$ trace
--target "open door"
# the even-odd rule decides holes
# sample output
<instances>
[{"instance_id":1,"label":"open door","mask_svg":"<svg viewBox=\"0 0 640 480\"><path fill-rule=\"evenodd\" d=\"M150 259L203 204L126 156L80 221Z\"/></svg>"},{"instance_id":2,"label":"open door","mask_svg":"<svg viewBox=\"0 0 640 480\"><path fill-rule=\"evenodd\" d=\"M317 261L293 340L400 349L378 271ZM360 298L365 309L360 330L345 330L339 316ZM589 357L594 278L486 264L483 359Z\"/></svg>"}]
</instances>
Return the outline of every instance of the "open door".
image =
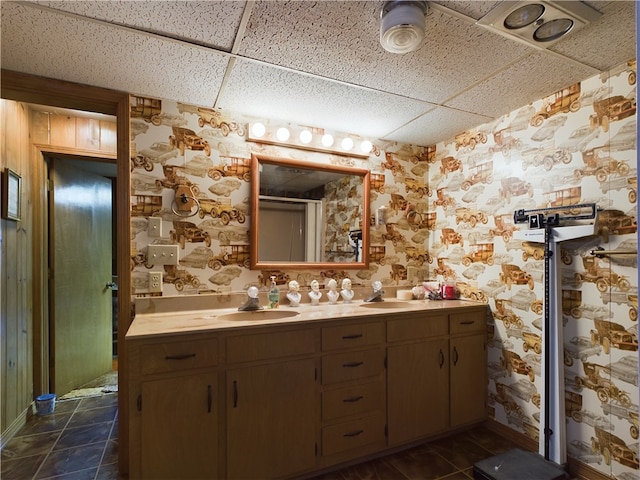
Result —
<instances>
[{"instance_id":1,"label":"open door","mask_svg":"<svg viewBox=\"0 0 640 480\"><path fill-rule=\"evenodd\" d=\"M51 391L60 396L112 370L112 333L113 327L111 279L112 280L112 185L110 179L79 169L70 160L56 159L49 160L50 193L49 197L50 299L50 367Z\"/></svg>"}]
</instances>

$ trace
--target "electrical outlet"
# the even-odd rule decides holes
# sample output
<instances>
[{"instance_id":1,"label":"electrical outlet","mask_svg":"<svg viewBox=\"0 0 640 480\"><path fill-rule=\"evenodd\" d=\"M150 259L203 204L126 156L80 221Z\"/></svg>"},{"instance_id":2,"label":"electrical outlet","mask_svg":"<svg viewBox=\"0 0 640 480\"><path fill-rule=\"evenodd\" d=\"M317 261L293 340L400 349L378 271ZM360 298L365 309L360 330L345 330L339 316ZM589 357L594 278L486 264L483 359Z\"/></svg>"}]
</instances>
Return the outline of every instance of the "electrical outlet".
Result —
<instances>
[{"instance_id":1,"label":"electrical outlet","mask_svg":"<svg viewBox=\"0 0 640 480\"><path fill-rule=\"evenodd\" d=\"M148 226L147 233L149 237L162 237L162 218L158 217L148 217Z\"/></svg>"},{"instance_id":2,"label":"electrical outlet","mask_svg":"<svg viewBox=\"0 0 640 480\"><path fill-rule=\"evenodd\" d=\"M148 291L151 293L162 293L162 272L157 272L149 272Z\"/></svg>"},{"instance_id":3,"label":"electrical outlet","mask_svg":"<svg viewBox=\"0 0 640 480\"><path fill-rule=\"evenodd\" d=\"M148 264L157 265L179 265L179 260L178 245L148 245L147 258Z\"/></svg>"}]
</instances>

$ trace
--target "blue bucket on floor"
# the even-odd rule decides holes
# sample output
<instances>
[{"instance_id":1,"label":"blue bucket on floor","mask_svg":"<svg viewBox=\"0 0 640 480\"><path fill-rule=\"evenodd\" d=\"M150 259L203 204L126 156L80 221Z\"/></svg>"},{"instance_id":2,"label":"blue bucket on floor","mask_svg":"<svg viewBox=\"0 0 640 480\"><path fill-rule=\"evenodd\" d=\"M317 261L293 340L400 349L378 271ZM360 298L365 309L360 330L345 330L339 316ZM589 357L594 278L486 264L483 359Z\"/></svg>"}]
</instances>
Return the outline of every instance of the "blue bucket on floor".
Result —
<instances>
[{"instance_id":1,"label":"blue bucket on floor","mask_svg":"<svg viewBox=\"0 0 640 480\"><path fill-rule=\"evenodd\" d=\"M44 394L37 397L35 401L36 407L36 413L39 415L45 415L53 413L55 408L56 395L51 393L52 394Z\"/></svg>"}]
</instances>

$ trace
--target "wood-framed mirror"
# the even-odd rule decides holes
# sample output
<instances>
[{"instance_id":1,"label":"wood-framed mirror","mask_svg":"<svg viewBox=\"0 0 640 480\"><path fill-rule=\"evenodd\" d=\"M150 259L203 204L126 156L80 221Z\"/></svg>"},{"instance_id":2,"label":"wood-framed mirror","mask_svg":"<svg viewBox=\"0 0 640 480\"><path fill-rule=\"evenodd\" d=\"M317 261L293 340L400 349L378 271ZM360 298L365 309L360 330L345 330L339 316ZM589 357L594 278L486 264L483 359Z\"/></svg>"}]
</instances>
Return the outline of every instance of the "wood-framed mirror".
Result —
<instances>
[{"instance_id":1,"label":"wood-framed mirror","mask_svg":"<svg viewBox=\"0 0 640 480\"><path fill-rule=\"evenodd\" d=\"M251 269L360 269L368 267L369 257L370 178L370 172L366 169L301 161L257 154L252 154L252 169L250 235Z\"/></svg>"}]
</instances>

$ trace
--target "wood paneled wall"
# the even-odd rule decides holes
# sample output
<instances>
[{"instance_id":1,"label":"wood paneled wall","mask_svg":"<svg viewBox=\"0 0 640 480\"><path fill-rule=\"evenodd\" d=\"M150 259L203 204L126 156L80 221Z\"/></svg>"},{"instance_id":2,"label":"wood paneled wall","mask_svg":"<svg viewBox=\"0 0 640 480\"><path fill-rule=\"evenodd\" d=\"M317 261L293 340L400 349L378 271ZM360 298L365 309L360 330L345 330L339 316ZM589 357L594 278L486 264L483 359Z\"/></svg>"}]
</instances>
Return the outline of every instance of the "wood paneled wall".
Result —
<instances>
[{"instance_id":1,"label":"wood paneled wall","mask_svg":"<svg viewBox=\"0 0 640 480\"><path fill-rule=\"evenodd\" d=\"M116 122L57 114L29 109L27 104L0 99L0 153L2 170L10 168L22 177L22 219L18 222L1 219L0 239L2 248L0 259L2 278L0 291L0 425L2 434L0 445L4 445L23 424L34 398L45 390L43 386L34 383L34 379L47 378L46 328L42 330L43 319L46 319L46 254L43 244L46 227L44 179L46 170L41 153L49 145L53 151L79 155L90 155L116 159Z\"/></svg>"},{"instance_id":2,"label":"wood paneled wall","mask_svg":"<svg viewBox=\"0 0 640 480\"><path fill-rule=\"evenodd\" d=\"M33 268L31 250L34 240L32 225L33 212L31 199L33 191L31 166L29 160L29 146L28 111L23 104L1 100L0 105L0 165L4 176L5 168L9 168L22 177L21 214L21 221L0 220L0 241L1 245L0 268L2 275L0 293L0 420L2 435L2 444L21 426L28 405L33 401L33 376L32 361L33 351L32 272Z\"/></svg>"},{"instance_id":3,"label":"wood paneled wall","mask_svg":"<svg viewBox=\"0 0 640 480\"><path fill-rule=\"evenodd\" d=\"M78 117L35 110L31 114L31 127L32 143L37 144L67 147L79 151L87 151L107 153L107 157L115 158L116 150L116 123L112 120L101 120L83 117Z\"/></svg>"}]
</instances>

